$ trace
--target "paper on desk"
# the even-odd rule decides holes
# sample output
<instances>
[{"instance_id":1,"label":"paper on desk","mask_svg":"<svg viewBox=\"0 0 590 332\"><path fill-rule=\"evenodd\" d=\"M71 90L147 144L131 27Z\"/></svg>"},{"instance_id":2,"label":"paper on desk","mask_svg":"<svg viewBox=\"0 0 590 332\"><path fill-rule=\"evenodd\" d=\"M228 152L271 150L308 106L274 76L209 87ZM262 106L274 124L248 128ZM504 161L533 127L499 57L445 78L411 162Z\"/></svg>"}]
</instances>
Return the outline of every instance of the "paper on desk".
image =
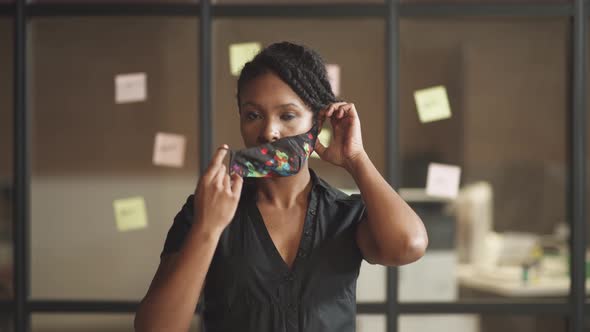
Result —
<instances>
[{"instance_id":1,"label":"paper on desk","mask_svg":"<svg viewBox=\"0 0 590 332\"><path fill-rule=\"evenodd\" d=\"M330 128L326 127L322 128L318 136L318 138L322 144L326 147L327 147L331 144L332 136L332 132ZM313 151L311 156L312 158L321 159L319 155L314 151Z\"/></svg>"},{"instance_id":2,"label":"paper on desk","mask_svg":"<svg viewBox=\"0 0 590 332\"><path fill-rule=\"evenodd\" d=\"M420 121L424 123L446 119L451 117L451 110L447 95L446 87L442 86L437 86L429 88L415 91L414 96Z\"/></svg>"},{"instance_id":3,"label":"paper on desk","mask_svg":"<svg viewBox=\"0 0 590 332\"><path fill-rule=\"evenodd\" d=\"M129 74L122 74L115 76L115 101L117 104L137 102L145 101L147 98L147 77L146 73L133 73Z\"/></svg>"},{"instance_id":4,"label":"paper on desk","mask_svg":"<svg viewBox=\"0 0 590 332\"><path fill-rule=\"evenodd\" d=\"M460 182L461 168L457 166L434 163L430 163L428 170L426 194L432 196L448 198L456 198L458 194Z\"/></svg>"},{"instance_id":5,"label":"paper on desk","mask_svg":"<svg viewBox=\"0 0 590 332\"><path fill-rule=\"evenodd\" d=\"M158 132L155 137L155 140L153 156L153 163L159 166L182 167L184 163L186 140L185 136L176 134Z\"/></svg>"},{"instance_id":6,"label":"paper on desk","mask_svg":"<svg viewBox=\"0 0 590 332\"><path fill-rule=\"evenodd\" d=\"M239 76L240 73L244 65L255 57L255 56L262 48L260 43L256 42L245 43L231 44L229 48L230 60L230 69L233 76Z\"/></svg>"},{"instance_id":7,"label":"paper on desk","mask_svg":"<svg viewBox=\"0 0 590 332\"><path fill-rule=\"evenodd\" d=\"M332 88L332 90L335 96L339 96L340 94L340 84L341 80L340 77L341 69L340 71L340 66L336 64L327 64L326 67L328 78L329 81Z\"/></svg>"},{"instance_id":8,"label":"paper on desk","mask_svg":"<svg viewBox=\"0 0 590 332\"><path fill-rule=\"evenodd\" d=\"M114 208L116 222L118 230L122 232L125 231L141 229L147 227L147 215L145 202L143 197L132 197L123 199L115 200L113 204Z\"/></svg>"}]
</instances>

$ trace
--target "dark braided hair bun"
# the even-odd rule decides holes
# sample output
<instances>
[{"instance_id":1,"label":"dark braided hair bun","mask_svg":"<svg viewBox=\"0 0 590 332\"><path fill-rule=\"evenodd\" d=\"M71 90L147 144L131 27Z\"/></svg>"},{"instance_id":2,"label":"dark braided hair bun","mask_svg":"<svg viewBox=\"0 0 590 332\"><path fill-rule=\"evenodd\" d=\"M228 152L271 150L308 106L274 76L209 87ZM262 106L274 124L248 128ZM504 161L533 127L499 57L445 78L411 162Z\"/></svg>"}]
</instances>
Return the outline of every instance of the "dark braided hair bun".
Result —
<instances>
[{"instance_id":1,"label":"dark braided hair bun","mask_svg":"<svg viewBox=\"0 0 590 332\"><path fill-rule=\"evenodd\" d=\"M321 110L330 104L338 101L333 92L328 79L324 61L318 53L307 47L284 41L270 45L257 54L254 59L244 65L239 77L237 96L239 105L240 92L248 82L258 77L271 71L281 78L306 104L316 115Z\"/></svg>"}]
</instances>

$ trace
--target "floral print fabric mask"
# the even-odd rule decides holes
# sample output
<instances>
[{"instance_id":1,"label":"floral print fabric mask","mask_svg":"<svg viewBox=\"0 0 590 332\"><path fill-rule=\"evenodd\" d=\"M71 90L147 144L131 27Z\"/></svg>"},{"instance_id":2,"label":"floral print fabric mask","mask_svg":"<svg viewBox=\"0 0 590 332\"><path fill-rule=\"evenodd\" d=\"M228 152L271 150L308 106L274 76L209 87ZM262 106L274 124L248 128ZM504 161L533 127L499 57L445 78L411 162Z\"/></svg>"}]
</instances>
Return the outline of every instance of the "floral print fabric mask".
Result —
<instances>
[{"instance_id":1,"label":"floral print fabric mask","mask_svg":"<svg viewBox=\"0 0 590 332\"><path fill-rule=\"evenodd\" d=\"M256 147L248 148L234 152L230 150L231 154L229 168L230 175L237 174L243 178L250 177L262 178L267 177L290 176L298 173L313 151L317 137L318 125L314 125L311 130L303 134L282 138L271 143L267 143Z\"/></svg>"}]
</instances>

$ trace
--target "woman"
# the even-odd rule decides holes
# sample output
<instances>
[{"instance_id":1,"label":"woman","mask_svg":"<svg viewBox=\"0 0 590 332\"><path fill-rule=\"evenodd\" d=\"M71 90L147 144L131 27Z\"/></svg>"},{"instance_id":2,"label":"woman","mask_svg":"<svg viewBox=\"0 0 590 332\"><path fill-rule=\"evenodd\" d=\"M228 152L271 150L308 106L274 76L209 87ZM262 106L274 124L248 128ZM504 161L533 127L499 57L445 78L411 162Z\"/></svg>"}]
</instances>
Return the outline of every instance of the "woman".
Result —
<instances>
[{"instance_id":1,"label":"woman","mask_svg":"<svg viewBox=\"0 0 590 332\"><path fill-rule=\"evenodd\" d=\"M136 314L135 331L187 331L199 297L204 289L204 325L207 332L232 331L355 331L355 297L356 282L362 258L373 264L397 266L414 262L424 254L428 241L424 226L420 219L380 175L363 148L360 121L354 104L336 101L328 81L324 63L317 53L303 46L284 42L270 45L244 66L238 81L238 104L241 132L246 148L233 156L229 174L223 162L229 148L226 144L217 150L208 168L199 180L195 193L189 197L175 219L166 239L159 268ZM346 169L358 185L361 195L348 196L322 180L308 167L307 158L314 149L324 161ZM318 129L329 119L333 130L333 143L326 148L317 138Z\"/></svg>"}]
</instances>

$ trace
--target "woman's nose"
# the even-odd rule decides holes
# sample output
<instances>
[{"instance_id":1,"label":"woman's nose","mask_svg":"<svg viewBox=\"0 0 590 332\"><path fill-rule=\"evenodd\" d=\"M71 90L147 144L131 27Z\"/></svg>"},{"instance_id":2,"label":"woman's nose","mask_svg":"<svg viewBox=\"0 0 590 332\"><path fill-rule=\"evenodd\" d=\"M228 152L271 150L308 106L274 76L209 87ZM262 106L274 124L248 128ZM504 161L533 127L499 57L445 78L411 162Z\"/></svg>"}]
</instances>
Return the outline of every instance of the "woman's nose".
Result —
<instances>
[{"instance_id":1,"label":"woman's nose","mask_svg":"<svg viewBox=\"0 0 590 332\"><path fill-rule=\"evenodd\" d=\"M274 122L270 121L268 121L264 126L261 131L258 140L260 144L270 143L275 141L279 139L280 137L280 131L278 127Z\"/></svg>"}]
</instances>

